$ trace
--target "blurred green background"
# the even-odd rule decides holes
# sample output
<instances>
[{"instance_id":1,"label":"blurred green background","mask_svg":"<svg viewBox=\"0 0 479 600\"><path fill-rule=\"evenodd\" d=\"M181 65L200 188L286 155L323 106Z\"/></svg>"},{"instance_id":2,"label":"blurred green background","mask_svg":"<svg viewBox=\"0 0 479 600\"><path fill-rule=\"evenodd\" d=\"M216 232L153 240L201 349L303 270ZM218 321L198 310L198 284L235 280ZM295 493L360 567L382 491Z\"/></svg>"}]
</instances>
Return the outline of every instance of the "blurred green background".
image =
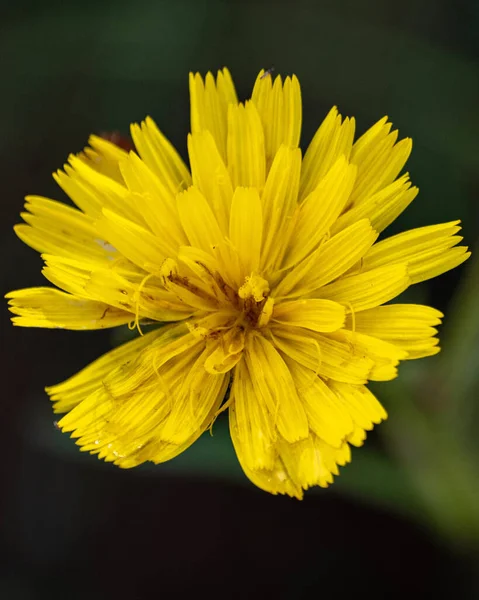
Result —
<instances>
[{"instance_id":1,"label":"blurred green background","mask_svg":"<svg viewBox=\"0 0 479 600\"><path fill-rule=\"evenodd\" d=\"M431 304L446 313L441 355L401 366L399 379L373 388L389 412L390 420L376 429L329 490L310 491L303 502L268 495L254 488L241 473L230 444L225 417L182 456L162 466L123 471L80 453L72 441L57 430L44 386L62 380L120 341L125 332L77 332L13 329L6 310L2 311L1 495L0 598L8 600L185 597L198 593L227 598L306 598L321 591L336 599L360 592L373 598L448 596L479 599L479 443L478 438L479 258L474 256L465 266L409 291L405 300ZM2 291L43 284L40 258L13 236L12 227L18 220L26 193L63 198L50 176L72 152L81 151L90 133L117 130L128 134L128 124L150 114L185 157L189 121L187 73L230 67L241 99L248 96L258 70L274 65L280 74L296 73L301 81L304 105L303 149L333 103L345 115L355 115L360 133L386 113L415 146L408 167L420 196L387 232L394 233L412 227L461 218L467 243L474 248L478 239L479 152L479 2L472 0L334 1L236 2L213 0L41 2L3 2L0 29L1 94L0 107Z\"/></svg>"}]
</instances>

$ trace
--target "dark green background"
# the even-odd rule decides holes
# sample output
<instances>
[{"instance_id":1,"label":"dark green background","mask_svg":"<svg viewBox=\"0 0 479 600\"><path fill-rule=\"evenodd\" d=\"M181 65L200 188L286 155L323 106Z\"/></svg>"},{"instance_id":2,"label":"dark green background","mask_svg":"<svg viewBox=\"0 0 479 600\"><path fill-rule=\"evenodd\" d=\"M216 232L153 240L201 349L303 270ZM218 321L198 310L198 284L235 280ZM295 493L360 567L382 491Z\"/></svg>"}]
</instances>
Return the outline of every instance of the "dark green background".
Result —
<instances>
[{"instance_id":1,"label":"dark green background","mask_svg":"<svg viewBox=\"0 0 479 600\"><path fill-rule=\"evenodd\" d=\"M8 600L186 597L197 593L228 598L305 598L322 593L338 599L357 592L375 598L443 595L458 598L478 598L479 496L477 378L479 341L478 266L471 260L468 265L412 290L406 299L428 303L447 312L442 355L402 366L399 381L374 387L390 414L390 421L378 428L330 490L309 492L303 502L268 495L255 489L242 475L229 443L225 418L217 422L213 439L206 435L184 455L165 465L125 472L79 453L72 442L56 430L44 385L60 381L121 340L122 334L13 329L6 310L2 311L1 494L0 598ZM355 115L360 133L386 113L414 146L408 169L421 194L389 231L461 218L467 243L474 246L478 238L479 152L479 78L478 61L479 2L472 0L339 1L251 2L201 1L11 2L0 1L0 123L2 291L43 284L40 258L12 235L26 193L63 198L50 176L72 152L80 152L91 132L118 130L128 134L128 124L150 114L185 157L189 117L187 73L230 67L241 99L247 97L259 69L273 65L282 74L296 73L301 80L304 105L303 149L333 103L346 115Z\"/></svg>"}]
</instances>

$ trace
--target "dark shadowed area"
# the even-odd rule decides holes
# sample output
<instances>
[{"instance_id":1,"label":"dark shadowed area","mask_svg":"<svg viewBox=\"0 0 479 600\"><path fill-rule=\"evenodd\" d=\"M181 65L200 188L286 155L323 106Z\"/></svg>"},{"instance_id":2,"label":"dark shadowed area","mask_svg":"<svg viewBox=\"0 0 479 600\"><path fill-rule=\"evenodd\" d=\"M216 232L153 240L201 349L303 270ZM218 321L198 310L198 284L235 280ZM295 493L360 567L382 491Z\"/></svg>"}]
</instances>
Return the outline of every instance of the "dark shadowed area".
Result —
<instances>
[{"instance_id":1,"label":"dark shadowed area","mask_svg":"<svg viewBox=\"0 0 479 600\"><path fill-rule=\"evenodd\" d=\"M344 598L361 593L371 598L442 597L479 598L479 444L478 440L479 260L473 256L465 265L435 280L418 285L404 295L407 301L431 304L447 314L441 332L442 354L403 365L397 380L373 387L389 413L389 420L376 429L330 489L307 492L304 502L260 492L246 479L236 461L224 415L192 448L170 463L124 471L79 452L73 441L58 431L44 386L63 380L127 337L128 331L77 332L13 328L4 302L1 318L2 401L0 407L0 599L39 600L187 598L196 594L228 598ZM475 0L332 1L318 0L231 2L216 0L70 1L1 0L0 51L1 265L1 292L44 284L41 258L12 233L28 193L65 199L50 175L84 147L90 133L118 131L128 136L128 125L150 114L186 159L186 136L189 129L188 72L230 68L241 99L247 98L259 69L274 65L277 73L298 75L303 91L303 150L333 104L345 115L356 116L359 133L387 114L403 136L412 136L415 145L407 167L421 194L387 233L461 218L466 243L477 250L479 179L479 3Z\"/></svg>"}]
</instances>

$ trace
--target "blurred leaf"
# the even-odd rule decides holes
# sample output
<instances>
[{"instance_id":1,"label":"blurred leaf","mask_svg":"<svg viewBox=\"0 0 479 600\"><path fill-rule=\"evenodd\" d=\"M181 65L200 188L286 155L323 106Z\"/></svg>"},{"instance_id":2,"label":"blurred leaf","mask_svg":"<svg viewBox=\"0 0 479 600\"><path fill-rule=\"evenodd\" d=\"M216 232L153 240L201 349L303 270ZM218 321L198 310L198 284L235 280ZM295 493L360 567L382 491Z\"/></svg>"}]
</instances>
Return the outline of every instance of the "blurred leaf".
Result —
<instances>
[{"instance_id":1,"label":"blurred leaf","mask_svg":"<svg viewBox=\"0 0 479 600\"><path fill-rule=\"evenodd\" d=\"M342 468L331 489L360 500L374 504L380 508L402 514L413 515L418 512L418 500L405 474L385 456L366 446L359 449L353 449L353 459L351 463ZM206 432L188 449L175 459L159 465L147 463L131 471L132 476L151 476L160 477L172 474L185 477L203 477L233 481L245 485L249 483L238 462L231 442L226 415L221 415L213 426L213 436ZM30 414L30 419L25 428L24 433L27 442L34 445L43 451L52 452L67 461L81 461L89 464L92 468L117 469L117 467L106 463L87 453L82 453L70 437L55 429L53 422L55 418L44 396L38 402L38 412ZM324 493L324 491L314 487L309 493Z\"/></svg>"},{"instance_id":2,"label":"blurred leaf","mask_svg":"<svg viewBox=\"0 0 479 600\"><path fill-rule=\"evenodd\" d=\"M379 451L370 448L366 445L358 449L353 449L353 459L351 463L342 469L333 486L335 490L372 504L389 511L420 519L422 510L421 503L407 473L398 465L391 461L390 457Z\"/></svg>"},{"instance_id":3,"label":"blurred leaf","mask_svg":"<svg viewBox=\"0 0 479 600\"><path fill-rule=\"evenodd\" d=\"M479 338L479 252L476 250L466 267L460 286L453 300L452 305L447 317L445 332L443 336L443 350L433 375L445 388L442 392L448 400L443 410L443 421L460 437L473 440L479 463L479 448L477 435L479 382L478 374Z\"/></svg>"},{"instance_id":4,"label":"blurred leaf","mask_svg":"<svg viewBox=\"0 0 479 600\"><path fill-rule=\"evenodd\" d=\"M415 490L418 500L423 508L422 514L414 515L424 521L428 521L436 530L453 541L466 544L479 542L479 481L476 461L454 430L435 415L427 411L419 392L421 386L408 385L407 379L398 380L395 386L389 386L389 399L394 398L394 416L381 427L380 432L391 454L407 474L408 482Z\"/></svg>"}]
</instances>

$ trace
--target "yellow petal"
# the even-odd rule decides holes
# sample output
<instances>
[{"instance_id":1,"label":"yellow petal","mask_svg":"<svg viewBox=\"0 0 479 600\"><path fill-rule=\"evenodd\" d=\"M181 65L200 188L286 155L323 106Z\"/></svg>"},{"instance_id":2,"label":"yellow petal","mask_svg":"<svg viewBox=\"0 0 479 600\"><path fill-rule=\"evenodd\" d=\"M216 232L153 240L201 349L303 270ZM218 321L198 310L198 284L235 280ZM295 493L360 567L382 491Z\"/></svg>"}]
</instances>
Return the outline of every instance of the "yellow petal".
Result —
<instances>
[{"instance_id":1,"label":"yellow petal","mask_svg":"<svg viewBox=\"0 0 479 600\"><path fill-rule=\"evenodd\" d=\"M348 316L346 327L352 328L354 322L354 330L389 342L408 353L408 360L436 354L440 350L437 346L438 340L434 337L437 333L435 326L441 323L442 313L430 307L411 304L392 304L394 305L379 306L356 314Z\"/></svg>"},{"instance_id":2,"label":"yellow petal","mask_svg":"<svg viewBox=\"0 0 479 600\"><path fill-rule=\"evenodd\" d=\"M137 290L141 287L148 288L158 286L161 282L157 277L153 277L126 259L121 257L117 258L106 265L101 262L43 254L42 256L46 265L42 271L43 275L52 283L58 287L75 295L82 296L92 299L103 301L119 308L127 308L127 303L129 296L129 290ZM100 289L96 292L92 289L87 290L92 281L93 277L97 277L100 288L102 287L102 281L105 280L104 289Z\"/></svg>"},{"instance_id":3,"label":"yellow petal","mask_svg":"<svg viewBox=\"0 0 479 600\"><path fill-rule=\"evenodd\" d=\"M224 239L224 235L213 212L204 196L194 187L190 187L189 189L178 195L177 200L179 213L182 225L191 245L214 255L217 246L222 243Z\"/></svg>"},{"instance_id":4,"label":"yellow petal","mask_svg":"<svg viewBox=\"0 0 479 600\"><path fill-rule=\"evenodd\" d=\"M118 183L112 179L96 171L78 157L70 155L69 160L70 166L65 165L65 173L57 172L56 179L59 184L81 210L93 218L98 218L104 208L113 210L120 215L138 224L144 224L143 216L137 209L131 198L130 192L125 186Z\"/></svg>"},{"instance_id":5,"label":"yellow petal","mask_svg":"<svg viewBox=\"0 0 479 600\"><path fill-rule=\"evenodd\" d=\"M172 398L181 386L184 379L184 372L190 372L194 367L201 353L198 348L192 348L174 359L166 366L157 369L154 377L144 381L142 386L125 395L115 397L113 405L106 421L101 428L101 436L97 437L99 422L95 423L95 414L91 417L85 416L80 424L77 413L81 412L82 406L77 407L74 414L65 416L59 424L66 428L71 428L73 422L76 428L73 437L80 437L79 444L82 446L86 445L90 436L96 437L97 447L88 448L96 451L100 450L102 440L108 443L114 437L116 450L126 457L134 451L145 446L145 442L154 439L159 439L159 433L164 425L166 420L174 409ZM103 383L103 387L108 393L110 379L107 375ZM138 368L142 355L138 355L133 365ZM126 365L123 369L127 371L130 367Z\"/></svg>"},{"instance_id":6,"label":"yellow petal","mask_svg":"<svg viewBox=\"0 0 479 600\"><path fill-rule=\"evenodd\" d=\"M265 159L264 136L261 121L255 106L251 101L245 104L229 105L228 116L227 161L230 175L233 186L256 187L259 191L264 188L266 164Z\"/></svg>"},{"instance_id":7,"label":"yellow petal","mask_svg":"<svg viewBox=\"0 0 479 600\"><path fill-rule=\"evenodd\" d=\"M463 263L472 255L466 246L460 246L452 248L443 254L438 252L432 252L422 260L411 266L411 277L414 283L418 283L438 276L446 272L455 268Z\"/></svg>"},{"instance_id":8,"label":"yellow petal","mask_svg":"<svg viewBox=\"0 0 479 600\"><path fill-rule=\"evenodd\" d=\"M170 400L172 405L171 411L164 424L157 433L162 441L177 444L182 444L199 430L204 431L209 424L207 420L210 414L218 410L223 399L229 382L229 375L225 373L212 375L205 370L204 365L207 354L205 353L199 357L182 382L174 392Z\"/></svg>"},{"instance_id":9,"label":"yellow petal","mask_svg":"<svg viewBox=\"0 0 479 600\"><path fill-rule=\"evenodd\" d=\"M274 159L261 197L263 214L268 216L268 220L263 220L263 227L261 261L262 270L271 270L278 266L283 256L289 238L293 231L292 222L293 214L297 205L297 198L301 165L301 154L299 149L291 149L281 145Z\"/></svg>"},{"instance_id":10,"label":"yellow petal","mask_svg":"<svg viewBox=\"0 0 479 600\"><path fill-rule=\"evenodd\" d=\"M71 377L61 383L47 387L46 391L54 404L54 411L58 413L66 412L71 409L97 389L101 387L103 380L115 369L129 363L145 348L161 335L165 335L165 329L172 326L167 326L139 337L116 348L105 354Z\"/></svg>"},{"instance_id":11,"label":"yellow petal","mask_svg":"<svg viewBox=\"0 0 479 600\"><path fill-rule=\"evenodd\" d=\"M136 451L134 455L127 458L123 458L118 464L121 468L130 468L135 467L146 461L150 461L155 464L159 464L170 460L179 455L191 446L205 431L199 430L186 441L179 445L157 440L151 440L140 449ZM208 424L214 416L214 412L205 420Z\"/></svg>"},{"instance_id":12,"label":"yellow petal","mask_svg":"<svg viewBox=\"0 0 479 600\"><path fill-rule=\"evenodd\" d=\"M245 342L245 334L243 329L238 327L230 327L216 340L208 347L209 354L204 363L204 369L209 373L214 375L229 372L241 360Z\"/></svg>"},{"instance_id":13,"label":"yellow petal","mask_svg":"<svg viewBox=\"0 0 479 600\"><path fill-rule=\"evenodd\" d=\"M429 337L415 340L402 340L394 341L395 345L408 353L406 360L412 360L432 356L438 354L441 350L439 346L439 338Z\"/></svg>"},{"instance_id":14,"label":"yellow petal","mask_svg":"<svg viewBox=\"0 0 479 600\"><path fill-rule=\"evenodd\" d=\"M38 287L13 291L6 295L9 300L9 310L16 315L11 321L16 325L24 327L61 328L67 329L80 330L102 329L117 326L130 322L133 316L131 313L115 308L104 303L77 297L71 295L52 288Z\"/></svg>"},{"instance_id":15,"label":"yellow petal","mask_svg":"<svg viewBox=\"0 0 479 600\"><path fill-rule=\"evenodd\" d=\"M204 310L208 311L212 310L216 311L219 307L220 303L216 293L218 286L207 283L199 278L190 275L186 276L179 271L177 262L172 259L166 259L163 263L160 270L160 275L162 282L166 289L174 294L180 301L185 303L188 307L194 307L199 310ZM196 265L200 268L202 265Z\"/></svg>"},{"instance_id":16,"label":"yellow petal","mask_svg":"<svg viewBox=\"0 0 479 600\"><path fill-rule=\"evenodd\" d=\"M104 382L108 389L109 395L113 398L119 399L124 396L128 396L142 389L158 389L162 379L159 375L161 369L163 374L170 369L172 374L177 372L172 367L177 369L179 378L184 378L184 373L180 373L182 367L180 363L183 359L187 362L194 362L204 349L204 341L200 340L189 333L187 326L183 323L162 327L162 335L146 348L136 358L126 369L119 368L112 372Z\"/></svg>"},{"instance_id":17,"label":"yellow petal","mask_svg":"<svg viewBox=\"0 0 479 600\"><path fill-rule=\"evenodd\" d=\"M233 189L228 171L216 147L212 134L206 130L188 136L188 148L193 178L193 184L205 197L214 213L224 234L227 234L230 215L230 210L233 194Z\"/></svg>"},{"instance_id":18,"label":"yellow petal","mask_svg":"<svg viewBox=\"0 0 479 600\"><path fill-rule=\"evenodd\" d=\"M232 403L229 410L230 422L230 427L237 454L241 456L241 463L250 469L272 469L274 465L274 443L277 437L274 421L268 409L264 396L254 391L252 376L244 359L236 367L230 396Z\"/></svg>"},{"instance_id":19,"label":"yellow petal","mask_svg":"<svg viewBox=\"0 0 479 600\"><path fill-rule=\"evenodd\" d=\"M389 132L392 124L387 122L387 118L383 118L371 128L360 138L355 142L351 154L351 162L359 167L355 187L350 198L351 205L358 204L374 193L385 187L394 181L404 166L410 154L412 147L412 141L408 138L402 140L396 144L398 131Z\"/></svg>"},{"instance_id":20,"label":"yellow petal","mask_svg":"<svg viewBox=\"0 0 479 600\"><path fill-rule=\"evenodd\" d=\"M115 303L110 303L106 298L109 296L98 298L86 292L85 289L93 270L98 267L98 263L77 260L68 258L49 255L41 255L45 262L45 267L42 269L42 273L47 280L59 288L73 295L103 302L124 310L128 310L127 306L119 306Z\"/></svg>"},{"instance_id":21,"label":"yellow petal","mask_svg":"<svg viewBox=\"0 0 479 600\"><path fill-rule=\"evenodd\" d=\"M323 296L318 290L344 273L361 258L372 245L376 239L378 234L372 228L368 220L364 219L352 225L332 238L317 249L313 254L298 265L281 281L273 293L274 298L291 297L309 294L315 292Z\"/></svg>"},{"instance_id":22,"label":"yellow petal","mask_svg":"<svg viewBox=\"0 0 479 600\"><path fill-rule=\"evenodd\" d=\"M351 310L358 311L369 309L389 301L404 291L411 284L406 265L395 265L378 268L362 273L342 278L318 290L318 296L342 303Z\"/></svg>"},{"instance_id":23,"label":"yellow petal","mask_svg":"<svg viewBox=\"0 0 479 600\"><path fill-rule=\"evenodd\" d=\"M356 168L348 164L344 156L341 156L316 187L302 203L294 229L294 235L291 239L284 263L285 267L298 263L319 246L320 242L341 213L348 201L355 180Z\"/></svg>"},{"instance_id":24,"label":"yellow petal","mask_svg":"<svg viewBox=\"0 0 479 600\"><path fill-rule=\"evenodd\" d=\"M296 76L286 78L283 86L281 77L277 76L274 80L262 70L256 79L251 98L257 109L261 119L264 131L267 162L269 166L281 145L291 148L297 148L300 140L302 116L302 106L300 85Z\"/></svg>"},{"instance_id":25,"label":"yellow petal","mask_svg":"<svg viewBox=\"0 0 479 600\"><path fill-rule=\"evenodd\" d=\"M123 185L124 181L119 168L119 163L127 157L127 152L117 145L105 139L95 135L90 135L88 142L91 147L86 147L83 152L78 155L80 159L87 163L91 168Z\"/></svg>"},{"instance_id":26,"label":"yellow petal","mask_svg":"<svg viewBox=\"0 0 479 600\"><path fill-rule=\"evenodd\" d=\"M63 171L59 170L53 174L53 178L59 186L83 212L93 219L97 218L102 214L103 204L101 199L94 188L78 177L70 165L66 164Z\"/></svg>"},{"instance_id":27,"label":"yellow petal","mask_svg":"<svg viewBox=\"0 0 479 600\"><path fill-rule=\"evenodd\" d=\"M374 360L362 354L352 345L343 341L338 341L319 333L300 329L276 325L271 328L271 334L274 345L286 356L306 367L322 377L356 384L367 382L370 373L374 366Z\"/></svg>"},{"instance_id":28,"label":"yellow petal","mask_svg":"<svg viewBox=\"0 0 479 600\"><path fill-rule=\"evenodd\" d=\"M317 374L322 362L321 349L318 341L309 332L298 329L284 327L273 322L270 332L272 341L277 349L286 357L295 361L316 373Z\"/></svg>"},{"instance_id":29,"label":"yellow petal","mask_svg":"<svg viewBox=\"0 0 479 600\"><path fill-rule=\"evenodd\" d=\"M360 137L354 142L353 155L356 162L362 162L367 156L370 150L387 137L390 132L393 123L388 122L388 117L384 116L372 126Z\"/></svg>"},{"instance_id":30,"label":"yellow petal","mask_svg":"<svg viewBox=\"0 0 479 600\"><path fill-rule=\"evenodd\" d=\"M117 464L123 468L129 468L134 467L146 461L150 461L156 464L162 463L176 457L184 451L196 441L213 422L219 410L218 405L214 403L209 414L205 417L204 421L199 428L194 431L183 443L179 444L172 443L158 439L155 430L148 434L143 436L143 440L148 440L143 443L142 447L134 452L134 454L122 459ZM223 397L223 392L220 392L219 396Z\"/></svg>"},{"instance_id":31,"label":"yellow petal","mask_svg":"<svg viewBox=\"0 0 479 600\"><path fill-rule=\"evenodd\" d=\"M303 404L307 416L310 429L320 438L328 444L337 448L341 446L346 438L354 429L353 422L349 413L342 404L338 402L335 394L330 389L325 381L318 377L316 373L304 367L295 361L288 360L287 363L295 381L299 396Z\"/></svg>"},{"instance_id":32,"label":"yellow petal","mask_svg":"<svg viewBox=\"0 0 479 600\"><path fill-rule=\"evenodd\" d=\"M212 73L207 73L205 83L199 74L190 73L189 79L191 114L191 132L195 133L207 130L212 134L219 152L224 160L226 156L227 118L229 105L237 105L237 98L233 82L229 70L225 68L217 73L216 84Z\"/></svg>"},{"instance_id":33,"label":"yellow petal","mask_svg":"<svg viewBox=\"0 0 479 600\"><path fill-rule=\"evenodd\" d=\"M397 366L400 360L407 358L407 352L393 344L383 340L354 331L342 330L324 336L331 340L344 344L349 347L352 353L356 355L365 357L371 360L373 364L368 375L369 380L384 381L392 379L397 376Z\"/></svg>"},{"instance_id":34,"label":"yellow petal","mask_svg":"<svg viewBox=\"0 0 479 600\"><path fill-rule=\"evenodd\" d=\"M419 337L435 335L437 331L434 327L441 323L443 315L440 311L428 306L412 304L392 304L377 307L362 311L353 316L348 314L347 327L351 328L354 324L354 330L386 340L409 339L415 339Z\"/></svg>"},{"instance_id":35,"label":"yellow petal","mask_svg":"<svg viewBox=\"0 0 479 600\"><path fill-rule=\"evenodd\" d=\"M387 413L369 389L364 386L356 386L335 381L330 384L331 389L335 392L340 403L346 408L357 427L367 430L371 430L374 426L387 418Z\"/></svg>"},{"instance_id":36,"label":"yellow petal","mask_svg":"<svg viewBox=\"0 0 479 600\"><path fill-rule=\"evenodd\" d=\"M316 334L316 338L319 345L322 362L317 369L317 373L321 376L330 380L335 380L347 383L359 384L367 382L375 365L374 360L363 352L356 346L344 340L338 339L321 334Z\"/></svg>"},{"instance_id":37,"label":"yellow petal","mask_svg":"<svg viewBox=\"0 0 479 600\"><path fill-rule=\"evenodd\" d=\"M339 304L328 300L316 299L308 299L282 303L275 305L273 316L273 320L279 323L301 327L315 331L322 332L331 332L341 328L344 324L345 318L345 308Z\"/></svg>"},{"instance_id":38,"label":"yellow petal","mask_svg":"<svg viewBox=\"0 0 479 600\"><path fill-rule=\"evenodd\" d=\"M331 234L333 235L354 223L364 218L368 218L372 226L376 231L381 232L395 220L407 207L414 199L418 192L418 188L411 186L408 174L405 175L374 194L369 196L360 203L353 206L338 218L331 228Z\"/></svg>"},{"instance_id":39,"label":"yellow petal","mask_svg":"<svg viewBox=\"0 0 479 600\"><path fill-rule=\"evenodd\" d=\"M29 245L39 252L59 255L59 256L80 258L96 262L109 262L116 254L114 249L100 239L98 231L94 227L93 220L80 211L59 202L36 196L27 196L25 208L30 212L21 214L28 225L23 224L15 226L15 231L22 241Z\"/></svg>"},{"instance_id":40,"label":"yellow petal","mask_svg":"<svg viewBox=\"0 0 479 600\"><path fill-rule=\"evenodd\" d=\"M237 315L232 310L224 309L219 311L202 312L197 314L197 318L191 321L186 324L190 332L197 338L206 341L207 346L210 351L214 351L216 338L218 338L235 325ZM238 347L237 341L243 344L240 336L232 338L226 347Z\"/></svg>"},{"instance_id":41,"label":"yellow petal","mask_svg":"<svg viewBox=\"0 0 479 600\"><path fill-rule=\"evenodd\" d=\"M454 235L461 229L458 225L459 220L447 223L417 228L388 238L378 243L364 256L361 266L361 270L368 270L387 265L400 264L398 263L408 264L408 270L412 283L417 283L439 275L465 261L470 255L465 247L451 248L461 241L462 237Z\"/></svg>"},{"instance_id":42,"label":"yellow petal","mask_svg":"<svg viewBox=\"0 0 479 600\"><path fill-rule=\"evenodd\" d=\"M358 426L356 426L352 434L349 435L347 439L348 443L353 445L360 448L363 444L367 436L367 434L365 430Z\"/></svg>"},{"instance_id":43,"label":"yellow petal","mask_svg":"<svg viewBox=\"0 0 479 600\"><path fill-rule=\"evenodd\" d=\"M122 444L121 452L126 459L132 450L145 449L145 442L162 441L161 432L164 427L165 423L175 409L174 401L185 377L184 372L188 373L194 368L199 358L198 348L192 348L188 351L184 352L168 363L168 367L164 366L158 369L154 377L129 394L116 398L116 405L109 415L108 422L103 430L104 434L113 434L117 440L115 444L117 451ZM77 430L75 435L83 434L80 443L86 442L88 433L83 429ZM108 377L105 384L108 390ZM185 435L185 441L191 436ZM137 447L131 446L132 441Z\"/></svg>"},{"instance_id":44,"label":"yellow petal","mask_svg":"<svg viewBox=\"0 0 479 600\"><path fill-rule=\"evenodd\" d=\"M289 443L282 439L278 440L275 449L275 460L273 468L252 470L243 462L242 449L235 434L234 421L230 420L230 431L237 455L245 473L250 480L260 488L273 494L285 494L302 500L304 489L314 486L326 487L333 482L333 476L339 473L337 466L345 464L350 461L350 451L346 442L339 448L331 447L312 433L304 440L294 443Z\"/></svg>"},{"instance_id":45,"label":"yellow petal","mask_svg":"<svg viewBox=\"0 0 479 600\"><path fill-rule=\"evenodd\" d=\"M186 243L186 238L182 229L176 205L176 196L136 154L130 153L127 158L120 163L120 168L127 186L131 193L131 200L143 217L143 221L140 225L147 228L158 237L165 239L171 248Z\"/></svg>"},{"instance_id":46,"label":"yellow petal","mask_svg":"<svg viewBox=\"0 0 479 600\"><path fill-rule=\"evenodd\" d=\"M165 453L171 457L180 446L182 450L198 437L207 426L218 407L227 385L228 376L212 376L207 374L201 366L204 359L198 347L184 348L179 354L177 346L174 357L167 347L171 335L160 336L154 343L156 348L166 345L166 354L171 358L165 363L151 365L152 351L142 352L131 365L125 365L122 370L131 376L138 371L142 372L142 385L120 395L114 395L112 387L118 369L105 379L101 388L83 401L58 423L64 431L73 431L73 437L79 437L77 442L84 450L99 454L99 457L123 467L131 467L147 460L161 461ZM185 381L184 372L189 373Z\"/></svg>"},{"instance_id":47,"label":"yellow petal","mask_svg":"<svg viewBox=\"0 0 479 600\"><path fill-rule=\"evenodd\" d=\"M347 449L347 444L343 444L340 448L334 448L313 434L306 439L293 444L280 441L278 445L278 451L282 461L291 479L302 489L307 489L314 486L327 487L333 482L333 475L339 475L338 464L344 464L350 458Z\"/></svg>"},{"instance_id":48,"label":"yellow petal","mask_svg":"<svg viewBox=\"0 0 479 600\"><path fill-rule=\"evenodd\" d=\"M272 494L284 494L301 499L303 495L301 488L292 481L281 459L273 448L268 452L261 437L262 431L257 429L258 422L254 421L255 429L245 430L246 424L241 422L241 437L236 409L233 405L229 411L230 433L237 457L246 476L259 488ZM272 458L266 463L268 468L252 469L249 465L250 457L255 458L254 453L258 450L265 453L259 455L265 458L271 454Z\"/></svg>"},{"instance_id":49,"label":"yellow petal","mask_svg":"<svg viewBox=\"0 0 479 600\"><path fill-rule=\"evenodd\" d=\"M321 180L342 155L348 160L352 147L355 129L355 120L347 118L343 121L336 107L333 107L317 131L306 152L303 162L301 176L300 199L304 199L317 187Z\"/></svg>"},{"instance_id":50,"label":"yellow petal","mask_svg":"<svg viewBox=\"0 0 479 600\"><path fill-rule=\"evenodd\" d=\"M231 208L229 228L229 238L233 248L238 257L240 263L236 280L238 285L242 285L246 277L259 270L263 225L261 201L257 190L253 188L243 188L239 187L235 191Z\"/></svg>"},{"instance_id":51,"label":"yellow petal","mask_svg":"<svg viewBox=\"0 0 479 600\"><path fill-rule=\"evenodd\" d=\"M239 285L240 277L239 273L240 269L238 256L231 248L227 241L214 247L213 254L207 251L197 248L194 246L181 246L178 253L178 259L191 270L202 283L202 288L208 293L222 298L229 303L236 297L233 289Z\"/></svg>"},{"instance_id":52,"label":"yellow petal","mask_svg":"<svg viewBox=\"0 0 479 600\"><path fill-rule=\"evenodd\" d=\"M271 418L276 425L281 435L288 441L297 441L308 436L308 425L305 413L297 394L293 379L286 364L272 344L260 335L251 335L246 345L245 354L248 370L252 379L256 395L261 397L268 409Z\"/></svg>"},{"instance_id":53,"label":"yellow petal","mask_svg":"<svg viewBox=\"0 0 479 600\"><path fill-rule=\"evenodd\" d=\"M169 193L174 195L184 189L191 185L191 177L187 168L176 150L158 128L152 117L147 117L140 125L136 124L132 124L131 129L131 134L136 147L140 156L144 162L158 178L161 184L169 190Z\"/></svg>"},{"instance_id":54,"label":"yellow petal","mask_svg":"<svg viewBox=\"0 0 479 600\"><path fill-rule=\"evenodd\" d=\"M132 283L110 269L99 269L92 273L85 285L85 291L88 295L104 301L114 306L128 310L142 318L150 319L161 322L179 321L193 315L194 309L179 301L175 295L163 288L158 278L147 280L143 283Z\"/></svg>"},{"instance_id":55,"label":"yellow petal","mask_svg":"<svg viewBox=\"0 0 479 600\"><path fill-rule=\"evenodd\" d=\"M96 222L96 226L101 236L109 242L122 254L141 268L153 273L158 273L165 258L176 251L174 239L162 239L152 234L146 229L111 211L105 209L102 219Z\"/></svg>"}]
</instances>

